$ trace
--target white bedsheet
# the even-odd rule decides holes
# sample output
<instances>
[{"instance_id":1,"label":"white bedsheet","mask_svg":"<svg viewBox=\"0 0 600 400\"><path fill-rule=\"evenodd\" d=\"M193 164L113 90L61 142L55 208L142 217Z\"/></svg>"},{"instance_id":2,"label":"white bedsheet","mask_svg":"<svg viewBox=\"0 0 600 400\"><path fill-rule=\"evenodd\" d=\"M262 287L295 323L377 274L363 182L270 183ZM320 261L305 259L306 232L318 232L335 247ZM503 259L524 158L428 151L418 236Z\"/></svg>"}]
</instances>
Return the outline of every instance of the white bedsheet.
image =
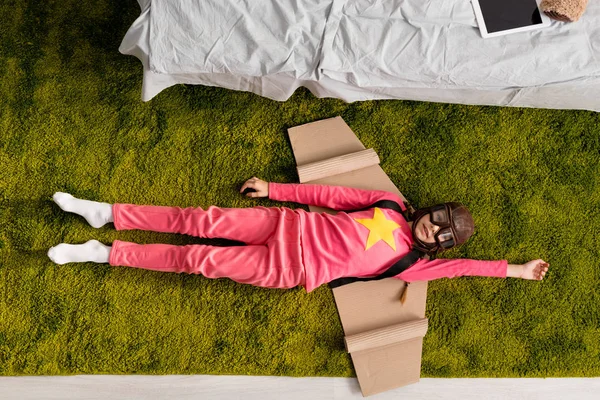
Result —
<instances>
[{"instance_id":1,"label":"white bedsheet","mask_svg":"<svg viewBox=\"0 0 600 400\"><path fill-rule=\"evenodd\" d=\"M600 20L591 16L600 16L600 3L592 1L585 16L577 23L567 24L555 22L548 28L485 39L481 37L470 0L348 0L337 10L333 11L327 24L326 43L322 52L322 61L319 67L326 76L361 87L413 87L502 89L510 87L531 87L589 79L600 80Z\"/></svg>"},{"instance_id":2,"label":"white bedsheet","mask_svg":"<svg viewBox=\"0 0 600 400\"><path fill-rule=\"evenodd\" d=\"M253 2L238 0L138 0L143 12L132 25L122 42L120 52L137 56L144 64L143 100L147 101L167 87L180 83L210 85L251 92L283 102L300 86L305 86L318 97L336 97L348 101L375 99L402 99L473 104L600 110L600 3L590 3L582 19L574 24L553 23L550 28L485 40L480 37L469 0L330 0L257 0ZM183 6L215 4L213 11L224 10L222 4L236 4L226 14L234 17L223 22L223 16L198 13ZM193 33L195 29L202 29L201 40ZM260 13L251 7L254 3L261 4ZM525 48L534 49L530 55L523 55ZM319 14L322 18L311 22Z\"/></svg>"},{"instance_id":3,"label":"white bedsheet","mask_svg":"<svg viewBox=\"0 0 600 400\"><path fill-rule=\"evenodd\" d=\"M224 73L237 75L264 76L287 71L299 79L314 79L318 65L321 41L333 0L152 0L150 40L151 45L150 66L155 73Z\"/></svg>"}]
</instances>

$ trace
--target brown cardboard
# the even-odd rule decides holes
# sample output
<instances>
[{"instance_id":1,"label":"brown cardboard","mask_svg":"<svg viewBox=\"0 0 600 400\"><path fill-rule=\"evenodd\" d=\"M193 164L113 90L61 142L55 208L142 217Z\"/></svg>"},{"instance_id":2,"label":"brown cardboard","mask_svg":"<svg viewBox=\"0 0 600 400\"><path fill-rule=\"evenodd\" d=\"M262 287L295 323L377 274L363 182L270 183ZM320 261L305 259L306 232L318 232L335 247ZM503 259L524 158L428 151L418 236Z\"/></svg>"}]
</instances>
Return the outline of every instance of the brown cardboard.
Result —
<instances>
[{"instance_id":1,"label":"brown cardboard","mask_svg":"<svg viewBox=\"0 0 600 400\"><path fill-rule=\"evenodd\" d=\"M346 348L349 353L353 353L366 350L369 350L393 344L400 341L405 341L425 336L428 326L427 318L423 318L408 322L401 323L348 336L345 337L345 342Z\"/></svg>"},{"instance_id":2,"label":"brown cardboard","mask_svg":"<svg viewBox=\"0 0 600 400\"><path fill-rule=\"evenodd\" d=\"M363 395L367 396L419 381L423 338L427 328L425 313L427 282L416 282L411 284L404 305L399 300L406 285L403 281L391 278L378 281L358 282L333 289L336 303L357 376ZM341 117L337 117L292 128L288 132L298 168L301 183L313 183L354 187L362 189L385 190L402 195L378 164L378 160L372 151L365 151L365 148ZM311 212L336 212L310 205Z\"/></svg>"},{"instance_id":3,"label":"brown cardboard","mask_svg":"<svg viewBox=\"0 0 600 400\"><path fill-rule=\"evenodd\" d=\"M373 149L364 150L339 156L320 161L297 166L297 169L300 182L306 182L313 181L357 170L375 165L379 165L379 158Z\"/></svg>"}]
</instances>

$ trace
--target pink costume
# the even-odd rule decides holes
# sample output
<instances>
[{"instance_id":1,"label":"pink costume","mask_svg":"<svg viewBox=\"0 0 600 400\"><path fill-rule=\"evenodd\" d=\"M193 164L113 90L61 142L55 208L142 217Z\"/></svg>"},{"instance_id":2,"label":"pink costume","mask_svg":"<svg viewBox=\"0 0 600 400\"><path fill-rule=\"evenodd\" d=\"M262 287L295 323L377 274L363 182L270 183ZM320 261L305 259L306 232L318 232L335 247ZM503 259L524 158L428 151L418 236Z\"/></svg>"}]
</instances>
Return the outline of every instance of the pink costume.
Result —
<instances>
[{"instance_id":1,"label":"pink costume","mask_svg":"<svg viewBox=\"0 0 600 400\"><path fill-rule=\"evenodd\" d=\"M119 241L114 241L110 257L110 265L128 266L168 272L181 272L201 274L210 278L226 277L238 282L273 288L289 288L301 285L309 292L321 285L341 277L368 277L378 275L409 252L413 243L410 227L402 215L390 209L370 209L354 212L339 212L335 215L309 212L301 209L255 207L239 209L225 209L212 206L207 209L114 204L113 209L115 227L119 230L138 229L185 234L207 238L221 238L242 241L246 246L223 247L200 245L177 246L161 244L141 245ZM402 205L402 200L393 193L323 185L269 183L269 199L289 201L340 210L356 210L368 207L380 200L392 200ZM463 259L437 259L432 261L421 259L396 277L409 282L467 275L506 277L507 262ZM379 237L373 224L387 227L389 234L387 240Z\"/></svg>"}]
</instances>

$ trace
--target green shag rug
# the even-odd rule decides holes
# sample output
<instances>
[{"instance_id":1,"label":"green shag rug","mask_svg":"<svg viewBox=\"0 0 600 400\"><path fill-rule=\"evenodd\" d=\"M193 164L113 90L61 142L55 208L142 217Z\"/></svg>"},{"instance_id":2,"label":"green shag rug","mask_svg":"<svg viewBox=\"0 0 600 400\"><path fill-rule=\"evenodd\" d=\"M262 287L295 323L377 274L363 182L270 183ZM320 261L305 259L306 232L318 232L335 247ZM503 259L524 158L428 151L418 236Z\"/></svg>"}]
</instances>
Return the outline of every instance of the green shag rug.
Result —
<instances>
[{"instance_id":1,"label":"green shag rug","mask_svg":"<svg viewBox=\"0 0 600 400\"><path fill-rule=\"evenodd\" d=\"M282 104L251 94L201 86L178 86L166 90L148 104L140 101L142 70L139 60L118 53L119 42L140 11L136 2L111 0L43 2L7 0L0 5L0 375L77 374L239 374L311 376L354 376L351 362L343 347L343 334L330 289L323 287L308 295L302 289L270 290L241 285L232 281L89 264L54 265L46 256L48 248L62 242L81 243L93 238L108 244L117 239L146 243L207 243L199 239L140 231L116 232L112 226L94 230L80 217L62 212L50 199L55 190L98 201L164 205L244 207L281 204L244 198L236 192L244 180L254 175L275 182L297 182L295 164L285 129L340 114L365 145L378 151L384 169L410 201L419 206L454 200L467 204L476 219L477 233L465 246L445 256L508 260L516 264L540 257L552 264L544 282L486 278L444 279L430 283L427 311L431 326L424 342L422 376L432 377L600 376L600 169L600 114L589 112L483 107L399 101L372 101L349 104L333 99L317 99L303 89Z\"/></svg>"}]
</instances>

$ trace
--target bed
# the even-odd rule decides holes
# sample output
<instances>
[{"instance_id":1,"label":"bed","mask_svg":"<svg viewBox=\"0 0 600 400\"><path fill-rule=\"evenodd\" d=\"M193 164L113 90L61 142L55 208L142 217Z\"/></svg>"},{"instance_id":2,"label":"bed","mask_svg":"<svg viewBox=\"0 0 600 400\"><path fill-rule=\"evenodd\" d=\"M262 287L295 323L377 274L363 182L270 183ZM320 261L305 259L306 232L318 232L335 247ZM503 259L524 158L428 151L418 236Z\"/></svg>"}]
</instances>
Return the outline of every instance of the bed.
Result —
<instances>
[{"instance_id":1,"label":"bed","mask_svg":"<svg viewBox=\"0 0 600 400\"><path fill-rule=\"evenodd\" d=\"M584 16L576 23L553 22L548 28L487 39L481 38L470 0L138 0L142 11L126 34L119 49L121 53L136 56L143 64L142 101L148 101L165 89L176 84L200 84L250 92L278 101L286 101L298 87L307 87L315 96L340 98L348 102L375 99L396 99L471 104L600 111L600 2L590 2Z\"/></svg>"}]
</instances>

